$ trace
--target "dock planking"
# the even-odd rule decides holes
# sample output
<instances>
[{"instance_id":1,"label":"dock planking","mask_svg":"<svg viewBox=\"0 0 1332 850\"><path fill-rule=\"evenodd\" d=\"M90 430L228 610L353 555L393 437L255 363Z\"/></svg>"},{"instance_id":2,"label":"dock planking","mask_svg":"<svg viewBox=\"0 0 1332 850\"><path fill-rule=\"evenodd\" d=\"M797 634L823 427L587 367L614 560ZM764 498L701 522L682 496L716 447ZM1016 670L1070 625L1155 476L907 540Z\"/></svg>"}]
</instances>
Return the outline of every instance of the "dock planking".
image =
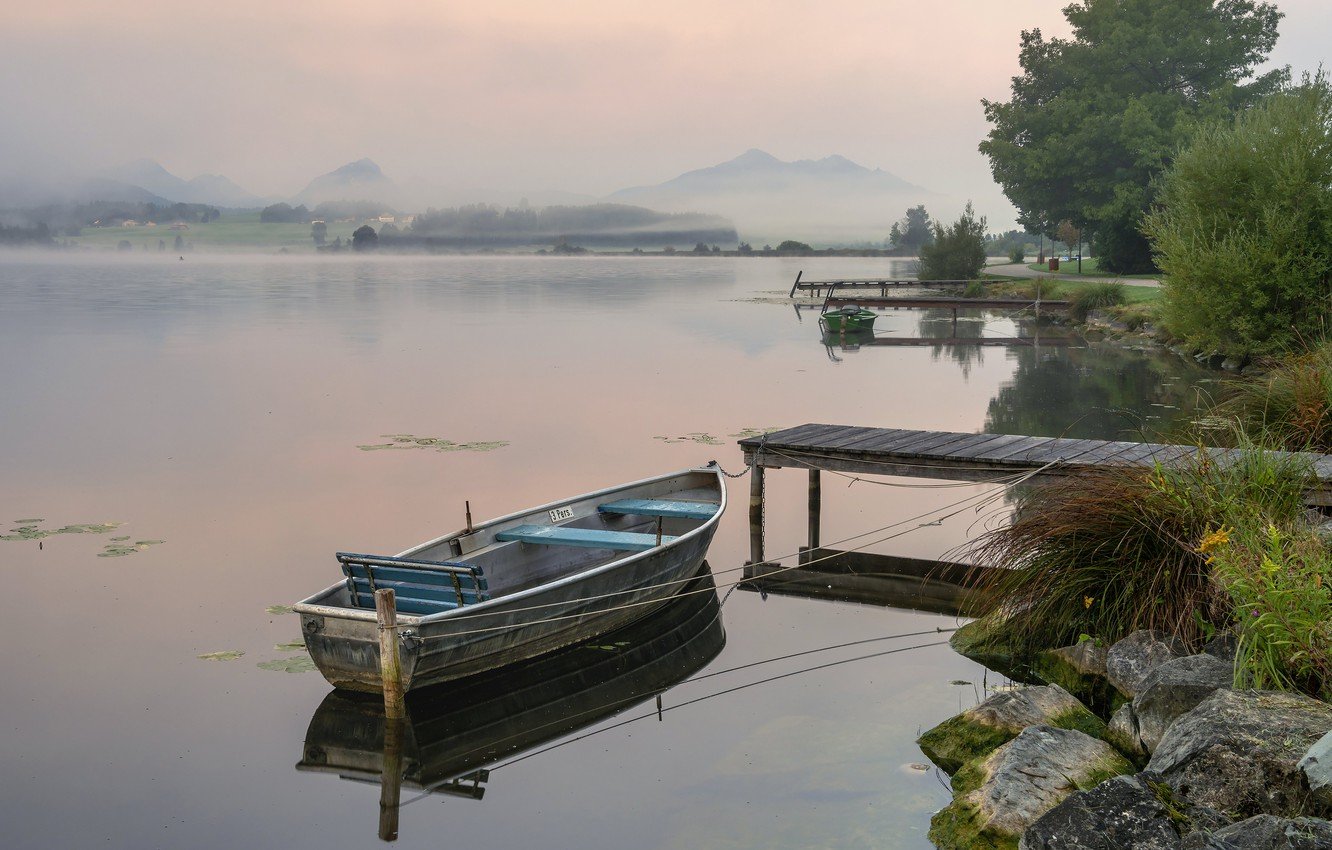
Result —
<instances>
[{"instance_id":1,"label":"dock planking","mask_svg":"<svg viewBox=\"0 0 1332 850\"><path fill-rule=\"evenodd\" d=\"M1197 446L1068 438L808 424L738 441L747 463L766 468L795 468L983 482L1040 470L1043 474L1054 475L1087 468L1130 465L1148 468L1158 463L1171 463L1199 450ZM1332 504L1332 456L1309 455L1319 484L1310 495L1311 504ZM1203 447L1216 460L1224 462L1233 450Z\"/></svg>"}]
</instances>

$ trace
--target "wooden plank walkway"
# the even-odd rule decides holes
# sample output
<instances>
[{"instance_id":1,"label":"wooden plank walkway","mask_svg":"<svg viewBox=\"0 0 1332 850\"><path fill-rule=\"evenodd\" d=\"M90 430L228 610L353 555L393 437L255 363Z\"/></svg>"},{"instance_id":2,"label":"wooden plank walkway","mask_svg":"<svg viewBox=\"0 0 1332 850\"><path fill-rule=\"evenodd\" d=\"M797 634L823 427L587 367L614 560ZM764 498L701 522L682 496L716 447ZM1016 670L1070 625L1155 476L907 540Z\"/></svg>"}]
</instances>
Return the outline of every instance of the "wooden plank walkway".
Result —
<instances>
[{"instance_id":1,"label":"wooden plank walkway","mask_svg":"<svg viewBox=\"0 0 1332 850\"><path fill-rule=\"evenodd\" d=\"M822 280L818 281L802 281L799 274L788 296L793 298L797 292L804 292L819 298L826 291L830 293L835 289L856 291L877 289L886 297L888 289L964 286L973 281L967 279L928 281L915 279L875 278Z\"/></svg>"},{"instance_id":2,"label":"wooden plank walkway","mask_svg":"<svg viewBox=\"0 0 1332 850\"><path fill-rule=\"evenodd\" d=\"M1127 465L1149 467L1158 462L1166 463L1199 450L1194 446L1133 442L844 426L812 423L738 441L747 463L770 468L800 468L981 482L1032 471L1057 463L1047 474L1098 466ZM1309 455L1322 490L1332 489L1332 455ZM1220 461L1235 450L1205 447L1207 452Z\"/></svg>"},{"instance_id":3,"label":"wooden plank walkway","mask_svg":"<svg viewBox=\"0 0 1332 850\"><path fill-rule=\"evenodd\" d=\"M1201 450L1196 446L1118 441L882 428L812 423L739 440L746 464L751 466L750 513L751 564L763 563L764 470L790 467L809 470L809 549L819 547L821 471L980 482L1001 482L1037 470L1042 475L1067 474L1076 470L1118 465L1149 468L1158 463L1166 464ZM1306 495L1307 504L1332 506L1332 455L1306 454L1317 481ZM1222 463L1237 450L1202 447L1214 459Z\"/></svg>"},{"instance_id":4,"label":"wooden plank walkway","mask_svg":"<svg viewBox=\"0 0 1332 850\"><path fill-rule=\"evenodd\" d=\"M889 296L850 296L832 295L827 298L822 306L828 308L853 305L875 310L894 308L921 308L970 309L980 310L1034 307L1056 310L1067 309L1070 303L1066 300L1050 299L1035 300L1030 298L970 298L939 296L911 296L907 297Z\"/></svg>"}]
</instances>

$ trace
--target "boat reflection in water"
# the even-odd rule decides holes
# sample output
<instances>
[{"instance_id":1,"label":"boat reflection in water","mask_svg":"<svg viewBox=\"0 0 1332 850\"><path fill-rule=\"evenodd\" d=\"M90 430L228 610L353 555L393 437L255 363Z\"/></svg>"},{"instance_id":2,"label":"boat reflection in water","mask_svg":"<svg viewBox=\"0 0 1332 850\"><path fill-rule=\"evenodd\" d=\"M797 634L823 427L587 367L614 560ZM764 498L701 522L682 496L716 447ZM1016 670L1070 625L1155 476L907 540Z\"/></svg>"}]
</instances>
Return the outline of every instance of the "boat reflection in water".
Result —
<instances>
[{"instance_id":1,"label":"boat reflection in water","mask_svg":"<svg viewBox=\"0 0 1332 850\"><path fill-rule=\"evenodd\" d=\"M381 784L380 838L396 839L398 799L402 788L482 799L492 764L504 757L535 748L645 702L693 675L718 655L726 642L715 584L706 562L701 572L661 609L619 630L551 654L406 695L406 720L386 723L381 697L336 690L327 695L310 721L298 771L332 773L349 780Z\"/></svg>"}]
</instances>

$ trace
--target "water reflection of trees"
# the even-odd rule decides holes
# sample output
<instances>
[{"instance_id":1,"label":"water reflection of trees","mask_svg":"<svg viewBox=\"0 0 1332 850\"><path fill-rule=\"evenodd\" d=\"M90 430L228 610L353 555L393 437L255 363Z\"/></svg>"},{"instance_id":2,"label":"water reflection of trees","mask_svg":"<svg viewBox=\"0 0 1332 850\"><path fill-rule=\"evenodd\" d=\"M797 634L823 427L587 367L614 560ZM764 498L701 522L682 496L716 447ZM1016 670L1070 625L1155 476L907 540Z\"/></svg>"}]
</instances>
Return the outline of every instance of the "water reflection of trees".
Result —
<instances>
[{"instance_id":1,"label":"water reflection of trees","mask_svg":"<svg viewBox=\"0 0 1332 850\"><path fill-rule=\"evenodd\" d=\"M1196 380L1207 373L1169 353L1147 353L1107 346L1083 348L1014 348L1006 353L1018 363L1013 376L988 404L985 432L1098 439L1144 440L1158 438L1170 427L1189 420L1198 404Z\"/></svg>"},{"instance_id":2,"label":"water reflection of trees","mask_svg":"<svg viewBox=\"0 0 1332 850\"><path fill-rule=\"evenodd\" d=\"M947 340L957 337L959 327L963 337L981 337L984 329L984 317L964 314L956 315L952 309L942 308L928 308L920 311L917 334L920 338ZM973 365L982 364L984 360L984 348L979 345L940 344L930 347L931 359L936 362L946 357L960 367L964 379L968 378Z\"/></svg>"}]
</instances>

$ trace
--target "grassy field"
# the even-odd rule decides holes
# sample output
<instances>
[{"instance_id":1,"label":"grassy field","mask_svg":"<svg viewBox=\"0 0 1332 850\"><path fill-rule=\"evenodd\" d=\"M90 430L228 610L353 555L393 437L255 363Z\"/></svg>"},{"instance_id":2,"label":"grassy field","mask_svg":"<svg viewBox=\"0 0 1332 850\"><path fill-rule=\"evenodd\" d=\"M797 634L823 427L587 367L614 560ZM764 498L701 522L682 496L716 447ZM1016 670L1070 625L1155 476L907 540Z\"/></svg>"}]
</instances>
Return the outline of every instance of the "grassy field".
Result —
<instances>
[{"instance_id":1,"label":"grassy field","mask_svg":"<svg viewBox=\"0 0 1332 850\"><path fill-rule=\"evenodd\" d=\"M1113 277L1122 277L1126 280L1131 279L1146 279L1153 280L1160 276L1155 274L1121 275L1100 270L1097 257L1084 257L1082 261L1082 272L1078 273L1078 264L1077 259L1066 261L1061 260L1057 274L1075 277L1080 276ZM1026 267L1034 271L1048 271L1048 265L1032 263Z\"/></svg>"},{"instance_id":2,"label":"grassy field","mask_svg":"<svg viewBox=\"0 0 1332 850\"><path fill-rule=\"evenodd\" d=\"M173 231L165 223L156 226L84 228L81 235L71 240L81 247L115 249L121 240L127 240L136 251L158 251L160 240L165 242L165 251L171 253L177 234L196 251L218 252L223 251L235 252L259 250L275 252L284 248L292 252L315 253L310 224L282 223L262 223L258 211L246 213L224 213L221 218L205 224L192 222L186 231ZM342 223L328 222L326 240L332 242L339 237L348 242L359 223Z\"/></svg>"}]
</instances>

